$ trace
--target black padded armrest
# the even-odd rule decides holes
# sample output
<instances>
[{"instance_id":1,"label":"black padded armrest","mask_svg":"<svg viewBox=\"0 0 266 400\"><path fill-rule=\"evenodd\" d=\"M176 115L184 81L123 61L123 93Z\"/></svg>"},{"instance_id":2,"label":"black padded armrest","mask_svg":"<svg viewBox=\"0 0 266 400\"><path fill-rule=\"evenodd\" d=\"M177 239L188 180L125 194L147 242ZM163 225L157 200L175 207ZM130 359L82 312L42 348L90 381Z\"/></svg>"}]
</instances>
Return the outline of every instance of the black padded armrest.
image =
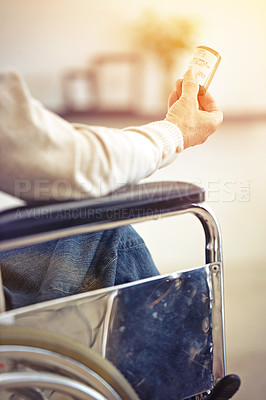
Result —
<instances>
[{"instance_id":1,"label":"black padded armrest","mask_svg":"<svg viewBox=\"0 0 266 400\"><path fill-rule=\"evenodd\" d=\"M143 217L160 215L164 213L186 209L193 203L200 203L204 201L204 189L193 184L182 182L154 182L127 186L107 196L96 199L85 199L83 200L41 204L35 203L5 211L0 214L0 249L6 248L6 243L18 239L25 239L34 235L42 235L45 233L70 230L68 234L64 234L64 236L69 236L76 233L74 228L80 228L90 226L98 230L100 226L118 221L138 219ZM108 229L107 225L104 229Z\"/></svg>"}]
</instances>

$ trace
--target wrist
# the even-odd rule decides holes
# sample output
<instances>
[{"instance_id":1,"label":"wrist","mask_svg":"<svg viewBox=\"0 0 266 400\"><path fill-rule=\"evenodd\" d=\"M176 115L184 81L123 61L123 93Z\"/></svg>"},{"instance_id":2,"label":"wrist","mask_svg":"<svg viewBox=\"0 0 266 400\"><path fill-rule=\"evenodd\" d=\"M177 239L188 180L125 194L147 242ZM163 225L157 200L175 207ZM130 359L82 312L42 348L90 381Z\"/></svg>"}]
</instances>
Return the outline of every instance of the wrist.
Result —
<instances>
[{"instance_id":1,"label":"wrist","mask_svg":"<svg viewBox=\"0 0 266 400\"><path fill-rule=\"evenodd\" d=\"M188 140L188 136L189 136L188 132L188 128L183 125L180 121L176 121L176 118L172 117L171 115L167 114L165 120L175 125L179 130L182 136L183 142L183 150L189 147Z\"/></svg>"}]
</instances>

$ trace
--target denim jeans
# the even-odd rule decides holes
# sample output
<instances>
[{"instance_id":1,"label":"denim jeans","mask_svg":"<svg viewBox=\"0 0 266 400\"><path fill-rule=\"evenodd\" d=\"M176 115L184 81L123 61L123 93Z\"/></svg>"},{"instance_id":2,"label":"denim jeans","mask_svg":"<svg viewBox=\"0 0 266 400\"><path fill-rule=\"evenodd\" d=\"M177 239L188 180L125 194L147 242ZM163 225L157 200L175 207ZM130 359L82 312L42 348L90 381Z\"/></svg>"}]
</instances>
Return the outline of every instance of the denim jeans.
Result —
<instances>
[{"instance_id":1,"label":"denim jeans","mask_svg":"<svg viewBox=\"0 0 266 400\"><path fill-rule=\"evenodd\" d=\"M0 264L7 303L7 308L15 308L43 301L124 283L157 275L159 273L143 240L131 226L127 226L114 229L70 237L8 251L0 253Z\"/></svg>"}]
</instances>

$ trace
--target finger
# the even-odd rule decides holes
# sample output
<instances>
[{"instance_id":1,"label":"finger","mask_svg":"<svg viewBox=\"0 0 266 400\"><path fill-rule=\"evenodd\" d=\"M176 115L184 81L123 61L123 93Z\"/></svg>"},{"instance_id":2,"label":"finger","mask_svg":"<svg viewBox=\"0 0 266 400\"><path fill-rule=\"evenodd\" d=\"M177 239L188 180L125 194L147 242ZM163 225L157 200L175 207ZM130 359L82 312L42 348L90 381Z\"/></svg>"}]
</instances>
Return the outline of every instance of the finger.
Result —
<instances>
[{"instance_id":1,"label":"finger","mask_svg":"<svg viewBox=\"0 0 266 400\"><path fill-rule=\"evenodd\" d=\"M176 82L176 90L178 98L180 98L182 94L182 89L183 79L178 79Z\"/></svg>"},{"instance_id":2,"label":"finger","mask_svg":"<svg viewBox=\"0 0 266 400\"><path fill-rule=\"evenodd\" d=\"M214 132L215 132L218 127L220 126L223 121L223 114L221 110L217 109L209 112L203 111L200 112L203 113L205 118L206 118L211 131Z\"/></svg>"},{"instance_id":3,"label":"finger","mask_svg":"<svg viewBox=\"0 0 266 400\"><path fill-rule=\"evenodd\" d=\"M189 70L185 73L182 85L182 97L187 97L185 98L190 99L197 100L198 90L199 92L199 86L197 78L195 72L191 69L187 69Z\"/></svg>"},{"instance_id":4,"label":"finger","mask_svg":"<svg viewBox=\"0 0 266 400\"><path fill-rule=\"evenodd\" d=\"M212 95L208 92L205 95L201 96L198 97L199 104L201 109L205 111L211 112L212 111L219 110L219 108L216 103L215 100Z\"/></svg>"},{"instance_id":5,"label":"finger","mask_svg":"<svg viewBox=\"0 0 266 400\"><path fill-rule=\"evenodd\" d=\"M215 110L210 112L209 113L213 119L214 123L216 124L216 128L218 128L218 127L223 121L223 114L221 110L219 109Z\"/></svg>"},{"instance_id":6,"label":"finger","mask_svg":"<svg viewBox=\"0 0 266 400\"><path fill-rule=\"evenodd\" d=\"M182 93L182 79L178 79L176 82L175 87L176 85L176 90L171 92L171 93L168 100L168 108L172 108L170 107L181 97Z\"/></svg>"},{"instance_id":7,"label":"finger","mask_svg":"<svg viewBox=\"0 0 266 400\"><path fill-rule=\"evenodd\" d=\"M177 92L176 91L172 91L169 97L168 102L168 109L172 107L171 106L180 98L177 96Z\"/></svg>"}]
</instances>

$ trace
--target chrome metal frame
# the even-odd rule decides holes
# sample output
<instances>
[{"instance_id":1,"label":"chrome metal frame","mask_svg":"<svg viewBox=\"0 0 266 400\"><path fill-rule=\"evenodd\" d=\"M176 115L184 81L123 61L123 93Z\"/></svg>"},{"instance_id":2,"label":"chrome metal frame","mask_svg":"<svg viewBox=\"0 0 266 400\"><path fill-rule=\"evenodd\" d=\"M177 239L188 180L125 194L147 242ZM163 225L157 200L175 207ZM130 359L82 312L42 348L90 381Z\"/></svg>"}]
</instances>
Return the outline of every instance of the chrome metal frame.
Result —
<instances>
[{"instance_id":1,"label":"chrome metal frame","mask_svg":"<svg viewBox=\"0 0 266 400\"><path fill-rule=\"evenodd\" d=\"M2 345L0 348L0 355L1 359L8 359L15 362L23 360L27 367L31 368L31 366L37 367L39 371L48 371L51 373L57 373L66 377L79 381L83 384L90 386L102 395L109 400L122 400L121 398L109 384L94 371L75 360L55 352L43 349L31 347L11 345L10 346ZM0 387L2 382L0 373Z\"/></svg>"},{"instance_id":2,"label":"chrome metal frame","mask_svg":"<svg viewBox=\"0 0 266 400\"><path fill-rule=\"evenodd\" d=\"M95 390L77 381L52 373L48 373L44 372L40 373L32 372L17 372L15 373L6 373L0 374L0 384L2 388L15 390L16 389L28 388L30 386L37 387L43 389L50 389L59 391L68 395L72 395L74 399L83 400L110 400L95 391Z\"/></svg>"},{"instance_id":3,"label":"chrome metal frame","mask_svg":"<svg viewBox=\"0 0 266 400\"><path fill-rule=\"evenodd\" d=\"M213 310L215 317L213 333L213 356L214 360L213 371L214 384L225 375L225 351L224 328L223 299L223 276L222 259L221 236L219 225L215 216L210 208L204 204L192 204L190 207L182 210L165 212L159 215L160 218L168 217L186 214L192 214L199 219L203 228L205 235L205 256L206 264L211 264L208 278L213 290L218 296L211 293L211 298ZM0 250L6 250L32 244L74 235L109 229L130 224L151 220L158 219L158 215L153 215L112 222L65 229L58 231L29 236L25 238L18 238L11 241L8 240L0 244ZM11 311L0 315L0 323L12 324L14 320L14 316L23 313L23 309L13 312ZM36 311L44 305L35 305L29 307ZM81 299L89 294L77 295L74 297ZM60 300L54 300L49 303L58 304ZM27 380L21 374L21 379ZM70 299L65 301L71 301L71 296ZM110 290L106 289L107 293ZM9 377L6 381L9 382Z\"/></svg>"},{"instance_id":4,"label":"chrome metal frame","mask_svg":"<svg viewBox=\"0 0 266 400\"><path fill-rule=\"evenodd\" d=\"M191 213L195 215L200 221L204 229L206 240L206 263L218 262L222 262L221 239L219 226L216 218L211 209L206 204L192 204L190 207L182 210L166 212L158 215L151 215L122 220L107 222L109 223L101 223L78 227L62 229L59 231L51 231L53 232L35 234L24 237L13 239L9 239L0 243L0 251L8 250L29 245L57 239L70 236L110 229L121 226L158 219L158 217L162 218Z\"/></svg>"}]
</instances>

